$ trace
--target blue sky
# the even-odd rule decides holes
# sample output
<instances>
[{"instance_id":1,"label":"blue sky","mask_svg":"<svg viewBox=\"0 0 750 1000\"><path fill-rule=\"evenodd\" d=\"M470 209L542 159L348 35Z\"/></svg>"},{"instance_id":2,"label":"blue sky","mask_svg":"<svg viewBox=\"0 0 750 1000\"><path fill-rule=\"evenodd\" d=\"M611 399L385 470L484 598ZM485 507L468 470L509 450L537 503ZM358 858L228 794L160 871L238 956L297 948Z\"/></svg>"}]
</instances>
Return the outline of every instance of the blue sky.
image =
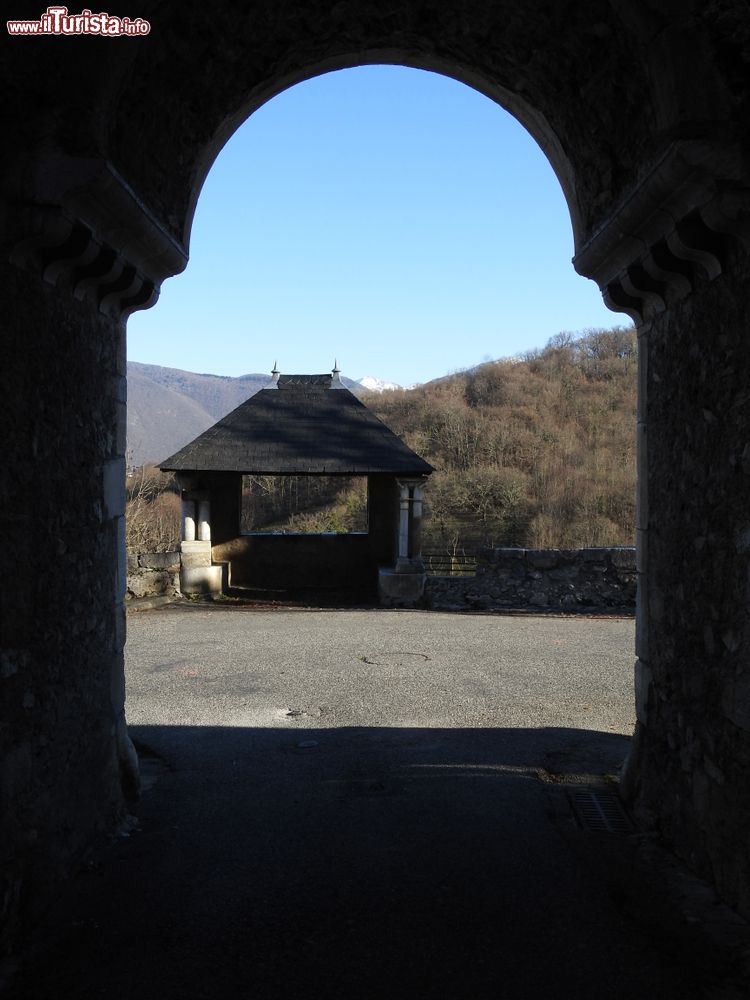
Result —
<instances>
[{"instance_id":1,"label":"blue sky","mask_svg":"<svg viewBox=\"0 0 750 1000\"><path fill-rule=\"evenodd\" d=\"M225 376L270 370L275 359L284 373L329 371L336 357L344 373L354 379L369 374L406 385L545 344L558 331L629 324L627 318L607 310L594 283L574 273L571 223L561 188L543 153L521 125L500 107L467 86L437 74L400 67L372 66L326 74L288 89L254 113L226 144L209 174L197 205L186 272L165 282L158 305L129 319L129 359Z\"/></svg>"}]
</instances>

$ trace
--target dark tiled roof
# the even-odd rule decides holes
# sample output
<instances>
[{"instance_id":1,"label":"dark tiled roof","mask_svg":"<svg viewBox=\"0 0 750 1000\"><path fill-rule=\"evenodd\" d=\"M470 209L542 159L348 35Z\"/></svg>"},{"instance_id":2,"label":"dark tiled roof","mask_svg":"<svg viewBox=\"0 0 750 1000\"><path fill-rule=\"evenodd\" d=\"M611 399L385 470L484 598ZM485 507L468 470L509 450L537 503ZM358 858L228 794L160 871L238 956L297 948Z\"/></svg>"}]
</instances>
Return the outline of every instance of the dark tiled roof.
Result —
<instances>
[{"instance_id":1,"label":"dark tiled roof","mask_svg":"<svg viewBox=\"0 0 750 1000\"><path fill-rule=\"evenodd\" d=\"M332 382L332 374L304 375L279 375L278 382L279 388L284 388L292 386L299 386L304 385L311 386L315 385L330 389Z\"/></svg>"},{"instance_id":2,"label":"dark tiled roof","mask_svg":"<svg viewBox=\"0 0 750 1000\"><path fill-rule=\"evenodd\" d=\"M406 445L355 396L339 384L332 387L331 375L315 376L279 376L277 386L261 390L160 465L162 469L174 471L226 471L262 474L360 474L386 472L408 475L429 475L433 468Z\"/></svg>"}]
</instances>

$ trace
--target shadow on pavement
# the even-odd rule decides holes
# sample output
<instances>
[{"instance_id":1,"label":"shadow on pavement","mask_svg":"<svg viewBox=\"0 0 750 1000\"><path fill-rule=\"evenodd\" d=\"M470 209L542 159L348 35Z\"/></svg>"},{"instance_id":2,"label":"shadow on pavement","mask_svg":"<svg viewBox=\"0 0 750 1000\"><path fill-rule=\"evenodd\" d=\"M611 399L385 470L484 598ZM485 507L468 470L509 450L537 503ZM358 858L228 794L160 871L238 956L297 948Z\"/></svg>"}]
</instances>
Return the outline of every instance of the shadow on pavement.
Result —
<instances>
[{"instance_id":1,"label":"shadow on pavement","mask_svg":"<svg viewBox=\"0 0 750 1000\"><path fill-rule=\"evenodd\" d=\"M628 738L608 733L567 729L243 728L143 726L131 729L142 758L146 789L138 810L139 828L100 851L69 884L27 960L18 995L39 1000L106 997L110 1000L187 1000L333 998L543 998L688 1000L699 995L696 974L679 935L655 934L647 888L634 855L634 835L594 834L577 827L560 781L585 782L616 771L627 750Z\"/></svg>"}]
</instances>

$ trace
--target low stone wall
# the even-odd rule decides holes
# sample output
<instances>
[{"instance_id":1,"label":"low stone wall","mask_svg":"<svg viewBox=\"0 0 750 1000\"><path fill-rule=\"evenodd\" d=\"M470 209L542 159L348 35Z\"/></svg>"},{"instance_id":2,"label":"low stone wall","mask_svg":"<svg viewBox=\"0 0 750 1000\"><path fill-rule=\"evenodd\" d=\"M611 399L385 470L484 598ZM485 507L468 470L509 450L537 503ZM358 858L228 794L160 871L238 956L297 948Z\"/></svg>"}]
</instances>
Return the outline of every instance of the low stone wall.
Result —
<instances>
[{"instance_id":1,"label":"low stone wall","mask_svg":"<svg viewBox=\"0 0 750 1000\"><path fill-rule=\"evenodd\" d=\"M425 600L430 608L447 610L532 608L567 611L634 610L636 595L636 560L634 548L619 547L573 550L536 550L509 548L487 549L480 554L476 575L465 577L432 576L426 579Z\"/></svg>"},{"instance_id":2,"label":"low stone wall","mask_svg":"<svg viewBox=\"0 0 750 1000\"><path fill-rule=\"evenodd\" d=\"M175 551L163 553L134 554L128 553L127 560L127 580L126 601L149 597L180 597L180 553Z\"/></svg>"}]
</instances>

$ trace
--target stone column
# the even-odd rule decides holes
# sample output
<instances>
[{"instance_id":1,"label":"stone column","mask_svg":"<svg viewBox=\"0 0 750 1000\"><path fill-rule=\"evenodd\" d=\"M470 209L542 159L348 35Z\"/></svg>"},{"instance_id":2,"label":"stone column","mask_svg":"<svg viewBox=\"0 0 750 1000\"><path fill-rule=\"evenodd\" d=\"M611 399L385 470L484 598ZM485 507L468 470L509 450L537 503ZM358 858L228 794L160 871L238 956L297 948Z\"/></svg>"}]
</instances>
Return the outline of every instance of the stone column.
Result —
<instances>
[{"instance_id":1,"label":"stone column","mask_svg":"<svg viewBox=\"0 0 750 1000\"><path fill-rule=\"evenodd\" d=\"M381 604L388 606L414 607L423 598L426 578L425 568L421 556L421 530L423 495L425 479L421 478L396 479L399 491L398 556L394 567L380 567L379 572L379 595Z\"/></svg>"},{"instance_id":2,"label":"stone column","mask_svg":"<svg viewBox=\"0 0 750 1000\"><path fill-rule=\"evenodd\" d=\"M409 556L409 521L410 499L410 490L408 482L398 480L400 493L399 508L398 556L398 561L407 560Z\"/></svg>"},{"instance_id":3,"label":"stone column","mask_svg":"<svg viewBox=\"0 0 750 1000\"><path fill-rule=\"evenodd\" d=\"M182 541L196 541L195 501L186 499L183 495L182 504Z\"/></svg>"},{"instance_id":4,"label":"stone column","mask_svg":"<svg viewBox=\"0 0 750 1000\"><path fill-rule=\"evenodd\" d=\"M197 536L200 541L211 541L210 516L210 501L206 499L202 499L197 502L198 514Z\"/></svg>"},{"instance_id":5,"label":"stone column","mask_svg":"<svg viewBox=\"0 0 750 1000\"><path fill-rule=\"evenodd\" d=\"M701 874L714 880L719 894L744 916L750 916L750 854L747 831L750 742L750 521L748 501L750 494L750 344L746 335L750 296L750 177L738 147L686 144L672 146L654 171L646 175L611 220L588 240L575 257L578 271L596 279L609 305L632 316L639 330L637 546L638 592L635 685L637 723L621 788L640 826L656 828L670 846Z\"/></svg>"},{"instance_id":6,"label":"stone column","mask_svg":"<svg viewBox=\"0 0 750 1000\"><path fill-rule=\"evenodd\" d=\"M126 566L125 538L126 356L125 324L129 313L154 303L162 278L184 269L187 254L107 161L90 149L82 160L52 142L31 171L9 170L0 251L0 299L6 340L0 374L4 425L14 429L4 444L3 466L13 474L0 488L3 497L2 550L14 583L3 596L0 717L0 752L8 794L3 814L13 822L0 831L10 884L0 873L0 895L12 926L18 906L29 915L43 910L45 897L91 842L117 827L138 791L137 758L126 727L124 669ZM29 339L34 339L34 364L30 364ZM23 186L12 190L17 177Z\"/></svg>"},{"instance_id":7,"label":"stone column","mask_svg":"<svg viewBox=\"0 0 750 1000\"><path fill-rule=\"evenodd\" d=\"M636 569L637 579L634 687L636 720L639 732L648 725L649 702L652 688L652 673L649 663L649 633L650 619L648 593L649 576L648 571L649 476L647 440L648 388L648 335L651 323L641 322L638 327L638 367L637 390L636 455ZM627 797L632 798L636 779L635 773L637 754L634 743L629 757L625 764L622 779L622 788Z\"/></svg>"},{"instance_id":8,"label":"stone column","mask_svg":"<svg viewBox=\"0 0 750 1000\"><path fill-rule=\"evenodd\" d=\"M424 482L414 485L413 495L411 528L410 551L410 557L421 561L423 503L424 495Z\"/></svg>"},{"instance_id":9,"label":"stone column","mask_svg":"<svg viewBox=\"0 0 750 1000\"><path fill-rule=\"evenodd\" d=\"M183 475L180 480L187 487L183 492L183 537L180 548L180 587L183 594L200 594L216 596L222 592L222 565L213 565L212 552L210 518L211 505L209 492L203 488L199 477L191 477Z\"/></svg>"},{"instance_id":10,"label":"stone column","mask_svg":"<svg viewBox=\"0 0 750 1000\"><path fill-rule=\"evenodd\" d=\"M648 499L649 485L647 439L648 385L648 325L644 324L639 328L638 345L637 423L636 457L637 478L636 495L636 554L637 590L635 691L636 701L636 715L639 722L646 726L651 677L648 642L649 621L648 580L648 528L649 510Z\"/></svg>"},{"instance_id":11,"label":"stone column","mask_svg":"<svg viewBox=\"0 0 750 1000\"><path fill-rule=\"evenodd\" d=\"M395 570L400 573L424 573L424 566L421 556L421 530L424 487L425 479L397 479L400 491L398 557Z\"/></svg>"},{"instance_id":12,"label":"stone column","mask_svg":"<svg viewBox=\"0 0 750 1000\"><path fill-rule=\"evenodd\" d=\"M0 542L7 572L3 596L0 662L0 758L3 762L4 803L0 834L4 858L0 889L11 931L18 906L31 916L41 911L57 880L103 830L114 830L126 811L126 798L137 794L137 764L125 723L124 665L126 564L125 545L125 435L126 383L124 322L46 282L33 272L0 262L0 297L5 333L0 389L6 434L0 475L3 506ZM28 349L33 336L34 364Z\"/></svg>"}]
</instances>

